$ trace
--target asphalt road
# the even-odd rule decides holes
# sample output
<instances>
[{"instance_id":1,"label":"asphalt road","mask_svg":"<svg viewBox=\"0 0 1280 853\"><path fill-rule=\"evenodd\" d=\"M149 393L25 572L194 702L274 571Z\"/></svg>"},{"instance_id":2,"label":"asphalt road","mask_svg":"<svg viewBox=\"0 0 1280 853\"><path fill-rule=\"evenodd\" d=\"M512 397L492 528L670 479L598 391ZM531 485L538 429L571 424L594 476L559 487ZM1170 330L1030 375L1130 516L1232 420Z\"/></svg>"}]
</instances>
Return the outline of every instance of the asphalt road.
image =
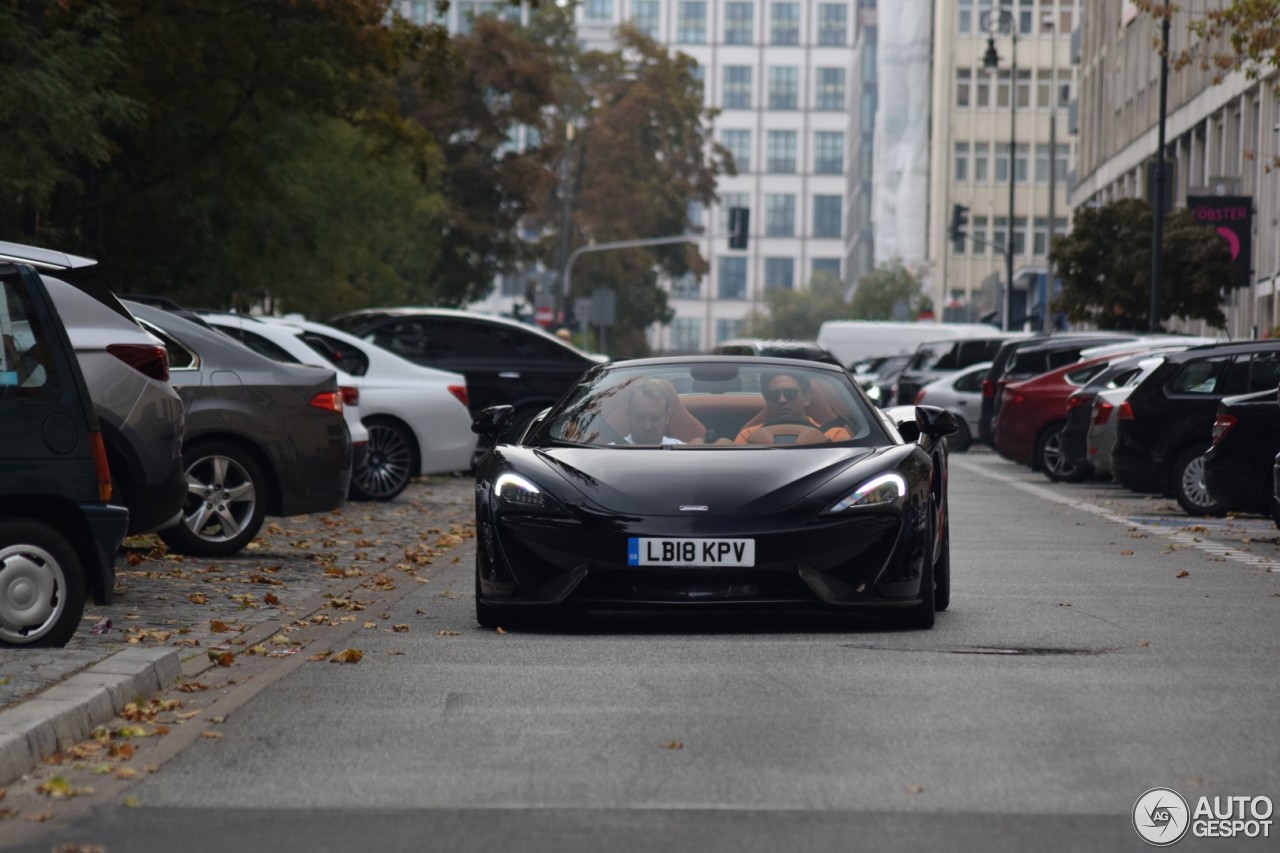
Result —
<instances>
[{"instance_id":1,"label":"asphalt road","mask_svg":"<svg viewBox=\"0 0 1280 853\"><path fill-rule=\"evenodd\" d=\"M452 851L845 850L1146 850L1131 823L1134 803L1148 788L1170 786L1192 802L1201 795L1280 796L1280 678L1280 556L1275 529L1264 519L1197 522L1107 484L1056 485L984 452L954 457L951 482L954 591L951 607L928 632L887 631L875 620L816 615L596 615L568 625L546 622L484 632L473 623L469 543L428 582L391 594L313 645L361 650L356 665L263 660L199 695L174 693L201 714L132 760L155 770L122 780L68 769L65 778L88 789L50 821L0 824L19 849L183 850L443 850ZM1278 825L1267 839L1183 838L1177 850L1275 850Z\"/></svg>"}]
</instances>

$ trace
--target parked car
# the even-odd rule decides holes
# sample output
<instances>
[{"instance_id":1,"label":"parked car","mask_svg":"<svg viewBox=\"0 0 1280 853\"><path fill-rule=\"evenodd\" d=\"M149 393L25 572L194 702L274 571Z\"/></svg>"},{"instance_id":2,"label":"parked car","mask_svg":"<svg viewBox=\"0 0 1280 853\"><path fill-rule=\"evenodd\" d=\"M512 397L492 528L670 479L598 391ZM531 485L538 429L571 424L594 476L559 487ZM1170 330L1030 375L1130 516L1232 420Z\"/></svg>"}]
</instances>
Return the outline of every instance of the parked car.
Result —
<instances>
[{"instance_id":1,"label":"parked car","mask_svg":"<svg viewBox=\"0 0 1280 853\"><path fill-rule=\"evenodd\" d=\"M919 390L927 384L978 363L991 363L1003 342L1012 338L1026 338L1026 333L997 333L985 337L965 338L955 338L924 342L917 347L910 361L898 378L896 404L905 405L913 403Z\"/></svg>"},{"instance_id":2,"label":"parked car","mask_svg":"<svg viewBox=\"0 0 1280 853\"><path fill-rule=\"evenodd\" d=\"M128 302L130 310L166 342L170 360L171 381L186 405L187 419L182 455L189 489L180 524L158 532L170 548L183 554L225 556L241 550L257 535L265 516L291 516L337 509L345 502L351 475L351 441L334 369L283 364L259 355L226 335L160 309Z\"/></svg>"},{"instance_id":3,"label":"parked car","mask_svg":"<svg viewBox=\"0 0 1280 853\"><path fill-rule=\"evenodd\" d=\"M1204 483L1215 505L1214 514L1232 511L1267 514L1271 512L1273 480L1272 474L1273 460L1280 451L1280 395L1276 389L1266 389L1249 394L1224 398L1220 402L1212 430L1212 445L1203 457Z\"/></svg>"},{"instance_id":4,"label":"parked car","mask_svg":"<svg viewBox=\"0 0 1280 853\"><path fill-rule=\"evenodd\" d=\"M175 522L187 493L180 455L183 425L183 406L170 384L163 343L144 330L117 298L96 280L96 260L26 245L0 242L0 256L37 268L73 344L92 399L107 451L116 501L130 510L130 533L144 533Z\"/></svg>"},{"instance_id":5,"label":"parked car","mask_svg":"<svg viewBox=\"0 0 1280 853\"><path fill-rule=\"evenodd\" d=\"M720 343L712 349L711 354L759 356L804 359L839 365L839 361L825 348L813 341L761 339L737 339Z\"/></svg>"},{"instance_id":6,"label":"parked car","mask_svg":"<svg viewBox=\"0 0 1280 853\"><path fill-rule=\"evenodd\" d=\"M1275 389L1280 382L1280 341L1252 341L1196 347L1171 355L1133 390L1117 411L1117 439L1112 455L1112 478L1133 490L1164 492L1176 497L1185 510L1193 514L1217 511L1217 505L1203 484L1203 455L1212 441L1212 428L1219 403L1224 397Z\"/></svg>"},{"instance_id":7,"label":"parked car","mask_svg":"<svg viewBox=\"0 0 1280 853\"><path fill-rule=\"evenodd\" d=\"M874 373L863 385L868 397L877 407L884 408L891 406L897 397L897 383L899 378L912 358L909 354L887 357L879 364Z\"/></svg>"},{"instance_id":8,"label":"parked car","mask_svg":"<svg viewBox=\"0 0 1280 853\"><path fill-rule=\"evenodd\" d=\"M934 406L951 412L957 419L957 431L947 437L948 448L953 452L964 452L968 450L977 431L981 402L981 384L991 364L987 362L980 362L945 376L927 384L917 392L914 404Z\"/></svg>"},{"instance_id":9,"label":"parked car","mask_svg":"<svg viewBox=\"0 0 1280 853\"><path fill-rule=\"evenodd\" d=\"M600 361L539 328L501 317L449 309L404 307L359 310L332 319L328 324L390 351L414 363L465 375L470 413L474 416L492 405L511 405L514 409L510 430L518 434L538 413L559 399L585 372Z\"/></svg>"},{"instance_id":10,"label":"parked car","mask_svg":"<svg viewBox=\"0 0 1280 853\"><path fill-rule=\"evenodd\" d=\"M1114 446L1117 432L1116 426L1118 419L1115 415L1118 409L1134 388L1163 362L1162 354L1142 357L1138 373L1127 379L1124 384L1112 389L1105 389L1098 392L1091 406L1091 416L1086 438L1086 460L1096 474L1111 476L1111 453Z\"/></svg>"},{"instance_id":11,"label":"parked car","mask_svg":"<svg viewBox=\"0 0 1280 853\"><path fill-rule=\"evenodd\" d=\"M65 645L79 625L87 598L110 605L114 592L114 559L128 528L128 508L112 504L112 484L105 446L90 394L68 335L37 272L28 265L0 260L0 555L0 646L53 647Z\"/></svg>"},{"instance_id":12,"label":"parked car","mask_svg":"<svg viewBox=\"0 0 1280 853\"><path fill-rule=\"evenodd\" d=\"M325 324L276 318L223 317L206 315L206 320L218 328L235 328L241 340L255 349L266 343L285 352L293 362L336 367L359 392L359 414L370 436L368 463L353 470L352 497L365 500L388 500L400 494L414 476L470 469L477 438L471 431L466 379L463 375L414 364L389 351Z\"/></svg>"},{"instance_id":13,"label":"parked car","mask_svg":"<svg viewBox=\"0 0 1280 853\"><path fill-rule=\"evenodd\" d=\"M842 612L874 612L909 628L929 629L951 598L946 435L956 426L950 413L927 406L880 413L871 407L843 367L788 359L691 356L624 361L594 368L516 443L503 444L483 458L476 473L476 620L491 628L514 610L794 606ZM669 419L646 446L624 441L638 400L664 399ZM507 405L483 411L473 427L496 438L514 411Z\"/></svg>"}]
</instances>

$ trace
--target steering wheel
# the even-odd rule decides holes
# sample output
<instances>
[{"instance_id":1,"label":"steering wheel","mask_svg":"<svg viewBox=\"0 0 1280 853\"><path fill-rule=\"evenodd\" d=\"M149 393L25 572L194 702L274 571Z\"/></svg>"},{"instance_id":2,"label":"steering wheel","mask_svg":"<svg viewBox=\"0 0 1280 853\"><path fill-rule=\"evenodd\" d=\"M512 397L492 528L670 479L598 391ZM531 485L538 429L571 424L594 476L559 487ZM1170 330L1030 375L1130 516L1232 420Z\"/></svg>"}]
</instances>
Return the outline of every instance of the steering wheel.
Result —
<instances>
[{"instance_id":1,"label":"steering wheel","mask_svg":"<svg viewBox=\"0 0 1280 853\"><path fill-rule=\"evenodd\" d=\"M806 426L812 428L813 424L806 418L790 415L783 415L766 421L760 426L765 427L788 425Z\"/></svg>"},{"instance_id":2,"label":"steering wheel","mask_svg":"<svg viewBox=\"0 0 1280 853\"><path fill-rule=\"evenodd\" d=\"M762 425L748 436L746 440L748 444L780 445L789 444L805 445L831 443L830 438L810 423L793 418L779 418Z\"/></svg>"}]
</instances>

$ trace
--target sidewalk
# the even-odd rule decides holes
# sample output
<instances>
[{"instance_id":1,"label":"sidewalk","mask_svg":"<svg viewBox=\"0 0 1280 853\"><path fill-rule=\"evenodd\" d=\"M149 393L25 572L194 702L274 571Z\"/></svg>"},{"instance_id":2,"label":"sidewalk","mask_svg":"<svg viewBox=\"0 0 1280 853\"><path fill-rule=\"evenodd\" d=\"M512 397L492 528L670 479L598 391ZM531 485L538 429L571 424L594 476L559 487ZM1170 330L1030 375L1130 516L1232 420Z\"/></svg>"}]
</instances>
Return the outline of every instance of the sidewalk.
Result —
<instances>
[{"instance_id":1,"label":"sidewalk","mask_svg":"<svg viewBox=\"0 0 1280 853\"><path fill-rule=\"evenodd\" d=\"M64 649L0 649L0 787L18 778L46 756L82 740L133 701L214 665L208 651L214 646L234 649L264 641L284 626L328 608L332 600L381 576L410 576L473 536L473 484L469 477L421 478L393 502L351 503L332 513L269 520L254 544L234 557L215 560L170 554L156 536L131 537L117 561L116 602L107 608L88 603L80 629Z\"/></svg>"}]
</instances>

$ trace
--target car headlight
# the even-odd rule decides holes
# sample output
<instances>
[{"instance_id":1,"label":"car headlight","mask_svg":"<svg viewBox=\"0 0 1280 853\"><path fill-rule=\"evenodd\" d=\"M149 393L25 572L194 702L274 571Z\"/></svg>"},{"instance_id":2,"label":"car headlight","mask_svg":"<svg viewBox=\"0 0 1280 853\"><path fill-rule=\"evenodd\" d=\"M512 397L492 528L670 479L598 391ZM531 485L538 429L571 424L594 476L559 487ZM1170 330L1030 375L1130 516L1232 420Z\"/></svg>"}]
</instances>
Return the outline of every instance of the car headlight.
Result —
<instances>
[{"instance_id":1,"label":"car headlight","mask_svg":"<svg viewBox=\"0 0 1280 853\"><path fill-rule=\"evenodd\" d=\"M499 476L494 485L494 493L499 503L516 510L562 512L561 504L528 479L516 473L507 472Z\"/></svg>"},{"instance_id":2,"label":"car headlight","mask_svg":"<svg viewBox=\"0 0 1280 853\"><path fill-rule=\"evenodd\" d=\"M838 513L855 508L885 506L900 503L907 494L906 481L897 473L885 473L866 481L848 495L825 510L825 514Z\"/></svg>"}]
</instances>

